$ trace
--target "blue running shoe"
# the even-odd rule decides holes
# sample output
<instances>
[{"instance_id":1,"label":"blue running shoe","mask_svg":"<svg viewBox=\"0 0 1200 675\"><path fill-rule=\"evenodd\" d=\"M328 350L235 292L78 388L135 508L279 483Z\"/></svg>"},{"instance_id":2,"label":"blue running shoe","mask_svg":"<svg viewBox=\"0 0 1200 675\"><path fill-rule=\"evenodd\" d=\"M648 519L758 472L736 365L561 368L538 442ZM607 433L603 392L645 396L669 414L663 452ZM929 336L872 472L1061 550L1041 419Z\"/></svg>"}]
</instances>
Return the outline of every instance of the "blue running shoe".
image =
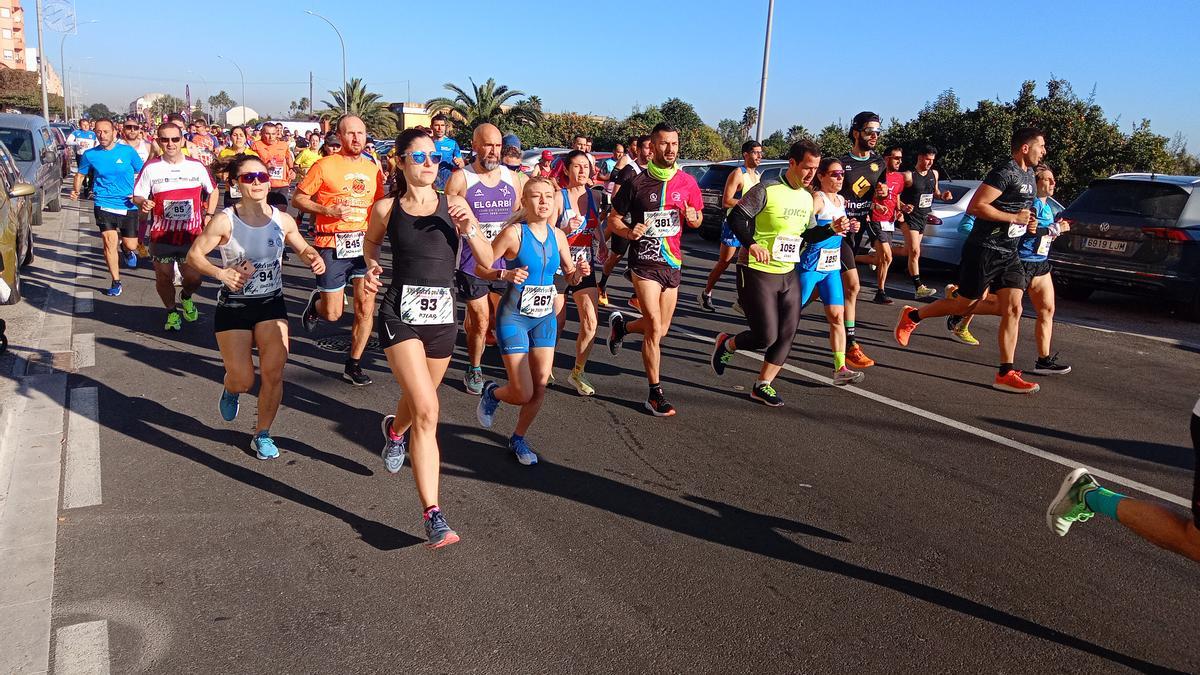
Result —
<instances>
[{"instance_id":1,"label":"blue running shoe","mask_svg":"<svg viewBox=\"0 0 1200 675\"><path fill-rule=\"evenodd\" d=\"M138 257L135 251L128 251L125 256L124 261L127 268L132 269L137 268L138 264Z\"/></svg>"},{"instance_id":2,"label":"blue running shoe","mask_svg":"<svg viewBox=\"0 0 1200 675\"><path fill-rule=\"evenodd\" d=\"M109 297L113 297L120 296L123 291L122 283L119 281L114 281L109 288L101 291L102 294Z\"/></svg>"},{"instance_id":3,"label":"blue running shoe","mask_svg":"<svg viewBox=\"0 0 1200 675\"><path fill-rule=\"evenodd\" d=\"M265 430L256 435L251 444L251 449L255 451L257 458L261 460L267 460L277 458L280 453L273 440Z\"/></svg>"},{"instance_id":4,"label":"blue running shoe","mask_svg":"<svg viewBox=\"0 0 1200 675\"><path fill-rule=\"evenodd\" d=\"M484 384L479 403L477 407L477 419L481 425L486 428L491 428L493 424L494 415L501 402L494 396L494 392L499 386L493 381L489 381Z\"/></svg>"},{"instance_id":5,"label":"blue running shoe","mask_svg":"<svg viewBox=\"0 0 1200 675\"><path fill-rule=\"evenodd\" d=\"M450 528L444 516L439 509L435 508L425 515L424 525L428 540L426 544L427 548L435 549L458 542L460 538L455 531Z\"/></svg>"},{"instance_id":6,"label":"blue running shoe","mask_svg":"<svg viewBox=\"0 0 1200 675\"><path fill-rule=\"evenodd\" d=\"M404 464L407 445L407 431L399 438L392 438L391 429L395 415L387 415L380 426L385 440L385 443L381 452L381 456L388 472L394 474L399 472Z\"/></svg>"},{"instance_id":7,"label":"blue running shoe","mask_svg":"<svg viewBox=\"0 0 1200 675\"><path fill-rule=\"evenodd\" d=\"M223 389L219 402L219 407L220 413L225 421L234 421L238 414L240 406L238 394L231 394Z\"/></svg>"},{"instance_id":8,"label":"blue running shoe","mask_svg":"<svg viewBox=\"0 0 1200 675\"><path fill-rule=\"evenodd\" d=\"M521 465L530 466L537 464L538 460L537 456L529 447L523 436L514 436L509 439L509 449L514 452Z\"/></svg>"}]
</instances>

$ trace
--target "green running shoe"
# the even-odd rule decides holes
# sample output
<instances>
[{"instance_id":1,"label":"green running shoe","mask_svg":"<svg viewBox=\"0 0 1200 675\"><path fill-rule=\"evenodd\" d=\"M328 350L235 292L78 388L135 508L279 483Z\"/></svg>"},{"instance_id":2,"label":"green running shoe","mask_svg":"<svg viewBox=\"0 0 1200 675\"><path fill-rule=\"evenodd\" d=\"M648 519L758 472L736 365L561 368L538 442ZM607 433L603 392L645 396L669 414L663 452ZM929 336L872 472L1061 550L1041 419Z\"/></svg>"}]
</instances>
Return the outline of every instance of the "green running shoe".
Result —
<instances>
[{"instance_id":1,"label":"green running shoe","mask_svg":"<svg viewBox=\"0 0 1200 675\"><path fill-rule=\"evenodd\" d=\"M182 319L178 311L170 311L167 316L166 322L163 329L170 331L177 331L181 330Z\"/></svg>"},{"instance_id":2,"label":"green running shoe","mask_svg":"<svg viewBox=\"0 0 1200 675\"><path fill-rule=\"evenodd\" d=\"M1047 509L1046 518L1047 525L1051 531L1059 536L1065 536L1074 523L1087 521L1096 514L1086 505L1085 497L1087 493L1100 487L1097 481L1082 467L1070 472L1063 481L1058 492Z\"/></svg>"},{"instance_id":3,"label":"green running shoe","mask_svg":"<svg viewBox=\"0 0 1200 675\"><path fill-rule=\"evenodd\" d=\"M199 313L194 302L191 298L181 300L183 312L183 318L189 322L195 322L199 317Z\"/></svg>"}]
</instances>

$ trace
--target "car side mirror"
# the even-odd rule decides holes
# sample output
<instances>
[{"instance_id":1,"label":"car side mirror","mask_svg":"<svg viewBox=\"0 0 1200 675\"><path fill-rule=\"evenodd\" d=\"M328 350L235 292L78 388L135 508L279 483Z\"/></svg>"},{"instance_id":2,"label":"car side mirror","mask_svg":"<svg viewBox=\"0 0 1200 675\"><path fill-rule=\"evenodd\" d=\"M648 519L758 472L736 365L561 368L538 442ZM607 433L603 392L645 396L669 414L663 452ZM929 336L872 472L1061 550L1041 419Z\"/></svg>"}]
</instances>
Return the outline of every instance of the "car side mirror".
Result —
<instances>
[{"instance_id":1,"label":"car side mirror","mask_svg":"<svg viewBox=\"0 0 1200 675\"><path fill-rule=\"evenodd\" d=\"M54 162L57 158L57 154L52 146L48 146L43 148L42 155L42 163L50 163Z\"/></svg>"},{"instance_id":2,"label":"car side mirror","mask_svg":"<svg viewBox=\"0 0 1200 675\"><path fill-rule=\"evenodd\" d=\"M9 192L9 196L13 198L33 196L36 192L36 188L31 184L22 182L15 184Z\"/></svg>"}]
</instances>

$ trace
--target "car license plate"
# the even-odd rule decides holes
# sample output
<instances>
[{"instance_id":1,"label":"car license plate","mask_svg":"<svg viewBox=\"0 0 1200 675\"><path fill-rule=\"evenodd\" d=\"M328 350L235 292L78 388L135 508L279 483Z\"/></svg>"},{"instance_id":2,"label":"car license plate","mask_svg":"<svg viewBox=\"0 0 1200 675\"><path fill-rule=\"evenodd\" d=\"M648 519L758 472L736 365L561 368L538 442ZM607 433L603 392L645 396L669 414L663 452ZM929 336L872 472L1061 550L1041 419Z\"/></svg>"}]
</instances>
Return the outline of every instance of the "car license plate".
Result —
<instances>
[{"instance_id":1,"label":"car license plate","mask_svg":"<svg viewBox=\"0 0 1200 675\"><path fill-rule=\"evenodd\" d=\"M1104 239L1089 238L1085 238L1084 244L1084 248L1094 250L1119 253L1125 253L1129 242Z\"/></svg>"}]
</instances>

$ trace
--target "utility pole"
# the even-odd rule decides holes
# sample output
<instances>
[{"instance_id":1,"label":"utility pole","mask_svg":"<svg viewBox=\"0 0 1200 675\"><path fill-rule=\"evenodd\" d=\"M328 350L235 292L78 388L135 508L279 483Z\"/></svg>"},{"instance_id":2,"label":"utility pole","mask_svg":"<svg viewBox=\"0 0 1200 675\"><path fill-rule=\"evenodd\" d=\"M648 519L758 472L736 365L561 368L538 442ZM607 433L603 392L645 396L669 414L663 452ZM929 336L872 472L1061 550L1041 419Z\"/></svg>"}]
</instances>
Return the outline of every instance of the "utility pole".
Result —
<instances>
[{"instance_id":1,"label":"utility pole","mask_svg":"<svg viewBox=\"0 0 1200 675\"><path fill-rule=\"evenodd\" d=\"M763 117L765 105L766 91L768 75L768 68L772 27L774 0L769 0L764 49L764 53L757 120L755 139L761 143L763 136Z\"/></svg>"},{"instance_id":2,"label":"utility pole","mask_svg":"<svg viewBox=\"0 0 1200 675\"><path fill-rule=\"evenodd\" d=\"M309 115L311 119L313 112L313 74L310 70L309 87L309 95L308 99L309 103Z\"/></svg>"},{"instance_id":3,"label":"utility pole","mask_svg":"<svg viewBox=\"0 0 1200 675\"><path fill-rule=\"evenodd\" d=\"M43 23L42 0L36 0L36 4L35 8L38 33L38 57L39 77L41 81L42 110L44 118L48 121L50 120L48 100L48 81L46 65L46 46L45 33Z\"/></svg>"}]
</instances>

